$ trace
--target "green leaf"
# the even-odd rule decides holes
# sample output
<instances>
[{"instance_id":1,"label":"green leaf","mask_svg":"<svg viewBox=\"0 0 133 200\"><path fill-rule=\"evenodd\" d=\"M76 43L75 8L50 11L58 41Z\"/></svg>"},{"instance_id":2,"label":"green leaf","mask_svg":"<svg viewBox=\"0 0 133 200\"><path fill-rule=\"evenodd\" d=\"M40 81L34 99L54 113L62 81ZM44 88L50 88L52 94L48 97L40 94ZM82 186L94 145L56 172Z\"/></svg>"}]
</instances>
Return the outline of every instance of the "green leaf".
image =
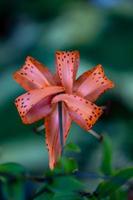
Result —
<instances>
[{"instance_id":1,"label":"green leaf","mask_svg":"<svg viewBox=\"0 0 133 200\"><path fill-rule=\"evenodd\" d=\"M32 198L33 199L40 200L44 199L47 200L51 200L53 196L53 193L48 189L48 185L46 184L44 184L40 186L35 193Z\"/></svg>"},{"instance_id":2,"label":"green leaf","mask_svg":"<svg viewBox=\"0 0 133 200\"><path fill-rule=\"evenodd\" d=\"M24 181L17 179L18 180L10 181L7 180L2 183L2 193L4 197L4 199L13 200L25 200L25 188Z\"/></svg>"},{"instance_id":3,"label":"green leaf","mask_svg":"<svg viewBox=\"0 0 133 200\"><path fill-rule=\"evenodd\" d=\"M4 194L5 199L12 200L25 200L24 184L24 180L22 178L23 174L24 176L25 171L24 167L18 164L14 163L7 163L5 164L1 164L0 167L0 177L2 184L3 196Z\"/></svg>"},{"instance_id":4,"label":"green leaf","mask_svg":"<svg viewBox=\"0 0 133 200\"><path fill-rule=\"evenodd\" d=\"M51 190L55 193L61 194L76 193L84 188L84 184L75 178L76 177L66 175L65 176L61 176L57 177L53 180L53 182L50 187L51 187Z\"/></svg>"},{"instance_id":5,"label":"green leaf","mask_svg":"<svg viewBox=\"0 0 133 200\"><path fill-rule=\"evenodd\" d=\"M79 153L81 152L80 148L75 144L73 143L69 143L65 145L65 149L66 151L70 151L74 152Z\"/></svg>"},{"instance_id":6,"label":"green leaf","mask_svg":"<svg viewBox=\"0 0 133 200\"><path fill-rule=\"evenodd\" d=\"M58 176L55 172L51 178L52 178L50 182L48 183L46 183L40 187L39 188L36 192L34 196L35 199L40 200L42 199L40 198L46 195L48 197L45 199L49 199L49 196L51 200L61 199L62 200L67 198L69 200L73 199L78 200L78 199L80 200L80 194L77 192L83 190L85 186L84 186L82 182L79 181L73 176L65 174L58 174Z\"/></svg>"},{"instance_id":7,"label":"green leaf","mask_svg":"<svg viewBox=\"0 0 133 200\"><path fill-rule=\"evenodd\" d=\"M53 200L67 200L65 199L70 200L82 200L80 196L77 194L71 192L69 193L65 194L67 193L57 194L56 193L52 199Z\"/></svg>"},{"instance_id":8,"label":"green leaf","mask_svg":"<svg viewBox=\"0 0 133 200\"><path fill-rule=\"evenodd\" d=\"M114 192L109 196L109 200L120 200L119 195L119 191L118 190Z\"/></svg>"},{"instance_id":9,"label":"green leaf","mask_svg":"<svg viewBox=\"0 0 133 200\"><path fill-rule=\"evenodd\" d=\"M102 156L101 170L103 173L107 175L107 174L110 175L112 174L112 147L111 143L110 138L106 135L103 140L102 152L103 158Z\"/></svg>"},{"instance_id":10,"label":"green leaf","mask_svg":"<svg viewBox=\"0 0 133 200\"><path fill-rule=\"evenodd\" d=\"M128 199L127 192L126 190L118 189L118 190L111 195L110 194L109 200L124 200Z\"/></svg>"},{"instance_id":11,"label":"green leaf","mask_svg":"<svg viewBox=\"0 0 133 200\"><path fill-rule=\"evenodd\" d=\"M120 188L114 192L109 196L108 200L127 200L128 198L127 190L124 189L123 191L123 188Z\"/></svg>"},{"instance_id":12,"label":"green leaf","mask_svg":"<svg viewBox=\"0 0 133 200\"><path fill-rule=\"evenodd\" d=\"M5 174L8 174L16 176L24 175L25 171L25 169L22 165L15 163L4 163L6 164L1 164L0 167L0 173L1 177L3 172L3 176Z\"/></svg>"},{"instance_id":13,"label":"green leaf","mask_svg":"<svg viewBox=\"0 0 133 200\"><path fill-rule=\"evenodd\" d=\"M90 200L99 200L97 198L93 196L93 198L92 196Z\"/></svg>"},{"instance_id":14,"label":"green leaf","mask_svg":"<svg viewBox=\"0 0 133 200\"><path fill-rule=\"evenodd\" d=\"M41 195L38 197L34 199L36 200L53 200L53 195L48 193L45 193Z\"/></svg>"},{"instance_id":15,"label":"green leaf","mask_svg":"<svg viewBox=\"0 0 133 200\"><path fill-rule=\"evenodd\" d=\"M123 169L119 171L112 177L107 181L102 182L98 187L95 192L99 199L101 199L105 197L110 196L112 194L128 181L129 179L133 177L133 167L129 168Z\"/></svg>"},{"instance_id":16,"label":"green leaf","mask_svg":"<svg viewBox=\"0 0 133 200\"><path fill-rule=\"evenodd\" d=\"M56 168L55 166L54 172L60 172L58 173L62 172L67 173L71 173L77 170L78 168L77 163L73 158L69 158L63 157L58 161Z\"/></svg>"}]
</instances>

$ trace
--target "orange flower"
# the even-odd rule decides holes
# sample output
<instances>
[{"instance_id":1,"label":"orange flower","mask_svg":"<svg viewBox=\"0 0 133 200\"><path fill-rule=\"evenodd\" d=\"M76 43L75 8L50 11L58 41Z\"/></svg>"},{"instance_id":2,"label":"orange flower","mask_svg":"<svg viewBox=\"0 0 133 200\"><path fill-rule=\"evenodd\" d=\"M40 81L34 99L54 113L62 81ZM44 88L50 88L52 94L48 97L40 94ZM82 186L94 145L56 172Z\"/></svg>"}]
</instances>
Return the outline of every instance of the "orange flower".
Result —
<instances>
[{"instance_id":1,"label":"orange flower","mask_svg":"<svg viewBox=\"0 0 133 200\"><path fill-rule=\"evenodd\" d=\"M20 116L24 124L30 124L39 120L45 117L46 142L48 146L49 154L49 164L51 169L53 169L61 153L60 135L59 133L60 129L58 109L58 102L62 102L62 113L63 139L65 143L71 124L72 120L74 121L83 128L87 131L93 126L103 112L103 109L93 103L104 91L114 86L113 82L108 79L105 75L102 66L98 65L91 70L84 73L76 80L76 74L78 69L79 63L79 51L64 52L66 51L57 51L56 54L56 74L53 76L49 69L31 57L27 57L25 64L21 69L14 74L14 78L27 92L16 99L15 103L17 107Z\"/></svg>"}]
</instances>

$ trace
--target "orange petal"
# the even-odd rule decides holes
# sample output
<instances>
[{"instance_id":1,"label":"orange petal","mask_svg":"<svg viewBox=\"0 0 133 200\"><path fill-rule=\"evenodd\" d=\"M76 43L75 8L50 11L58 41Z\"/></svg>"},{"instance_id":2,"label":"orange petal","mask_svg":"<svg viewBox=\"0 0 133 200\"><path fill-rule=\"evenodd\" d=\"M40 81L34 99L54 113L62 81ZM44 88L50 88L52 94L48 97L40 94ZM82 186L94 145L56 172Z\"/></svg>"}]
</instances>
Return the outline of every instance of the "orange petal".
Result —
<instances>
[{"instance_id":1,"label":"orange petal","mask_svg":"<svg viewBox=\"0 0 133 200\"><path fill-rule=\"evenodd\" d=\"M75 92L79 95L86 98L87 99L92 102L96 101L99 96L104 92L109 89L114 87L114 83L105 76L103 69L101 65L97 65L97 66L93 68L93 69L86 72L81 75L76 81L74 87L74 92Z\"/></svg>"},{"instance_id":2,"label":"orange petal","mask_svg":"<svg viewBox=\"0 0 133 200\"><path fill-rule=\"evenodd\" d=\"M49 70L49 69L33 58L28 56L26 59L25 64L19 71L15 72L13 76L16 81L26 90L28 91L32 89L34 89L41 88L46 86L55 85L54 77L53 76Z\"/></svg>"},{"instance_id":3,"label":"orange petal","mask_svg":"<svg viewBox=\"0 0 133 200\"><path fill-rule=\"evenodd\" d=\"M69 113L72 119L73 120L83 128L88 131L95 123L98 119L102 113L103 112L101 107L99 107L87 100L83 98L76 95L60 94L58 95L52 99L52 103L56 103L60 101L64 101L68 107Z\"/></svg>"},{"instance_id":4,"label":"orange petal","mask_svg":"<svg viewBox=\"0 0 133 200\"><path fill-rule=\"evenodd\" d=\"M59 121L58 108L58 104L56 104L55 106L54 104L54 108L52 112L52 113L45 118L45 123L46 139L46 143L48 148L49 154L49 165L52 170L57 162L57 161L60 156L61 152L60 138L59 127ZM68 114L66 109L63 104L62 109L62 117L63 127L64 143L65 143L66 138L68 134L69 129L71 124L71 120L69 114Z\"/></svg>"},{"instance_id":5,"label":"orange petal","mask_svg":"<svg viewBox=\"0 0 133 200\"><path fill-rule=\"evenodd\" d=\"M57 73L63 86L65 87L66 92L71 93L72 93L73 83L74 79L75 81L77 70L78 70L79 62L79 52L77 51L66 52L64 51L57 51L56 54L56 63Z\"/></svg>"},{"instance_id":6,"label":"orange petal","mask_svg":"<svg viewBox=\"0 0 133 200\"><path fill-rule=\"evenodd\" d=\"M24 124L30 124L44 117L50 113L52 108L51 107L51 98L56 94L63 91L65 89L62 87L54 86L50 86L42 89L38 89L32 90L31 91L24 94L18 97L15 102L16 105L21 118Z\"/></svg>"}]
</instances>

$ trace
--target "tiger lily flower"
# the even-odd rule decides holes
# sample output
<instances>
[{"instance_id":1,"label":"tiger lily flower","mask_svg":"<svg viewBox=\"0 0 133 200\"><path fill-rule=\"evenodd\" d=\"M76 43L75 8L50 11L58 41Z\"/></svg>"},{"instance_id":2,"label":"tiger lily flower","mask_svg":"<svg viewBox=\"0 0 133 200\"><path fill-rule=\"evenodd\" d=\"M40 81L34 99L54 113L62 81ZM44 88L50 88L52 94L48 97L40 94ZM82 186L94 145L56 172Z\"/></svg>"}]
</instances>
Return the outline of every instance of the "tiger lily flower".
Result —
<instances>
[{"instance_id":1,"label":"tiger lily flower","mask_svg":"<svg viewBox=\"0 0 133 200\"><path fill-rule=\"evenodd\" d=\"M64 52L66 51L57 51L55 56L56 60L56 73L52 75L48 68L33 58L31 57L27 57L24 66L18 71L14 73L13 77L27 92L16 99L15 102L17 108L20 116L24 124L30 124L44 118L45 120L44 124L45 128L46 136L46 143L48 148L49 154L49 165L52 170L61 154L60 133L59 135L60 128L60 124L58 110L58 102L62 102L62 116L63 138L65 144L72 121L76 122L78 125L87 131L94 125L103 112L103 108L98 106L94 103L101 94L106 90L114 86L113 82L106 77L103 70L102 66L98 65L92 69L85 72L76 80L76 74L78 69L79 63L79 51Z\"/></svg>"}]
</instances>

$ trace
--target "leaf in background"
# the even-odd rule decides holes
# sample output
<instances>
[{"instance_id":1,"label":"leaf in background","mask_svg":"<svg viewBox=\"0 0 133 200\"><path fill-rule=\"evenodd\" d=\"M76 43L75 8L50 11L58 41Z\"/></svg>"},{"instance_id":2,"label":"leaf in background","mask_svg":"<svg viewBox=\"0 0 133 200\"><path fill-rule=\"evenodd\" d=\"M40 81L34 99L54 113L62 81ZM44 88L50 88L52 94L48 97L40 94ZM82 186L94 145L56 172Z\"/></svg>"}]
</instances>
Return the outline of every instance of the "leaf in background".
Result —
<instances>
[{"instance_id":1,"label":"leaf in background","mask_svg":"<svg viewBox=\"0 0 133 200\"><path fill-rule=\"evenodd\" d=\"M6 174L4 173L10 174L16 176L20 176L25 174L25 169L22 165L15 163L4 163L6 164L1 164L0 167L0 173L3 174L1 173Z\"/></svg>"},{"instance_id":2,"label":"leaf in background","mask_svg":"<svg viewBox=\"0 0 133 200\"><path fill-rule=\"evenodd\" d=\"M111 178L107 181L105 181L99 184L99 185L95 192L99 199L101 199L105 197L110 196L112 194L123 185L131 178L133 177L133 167L129 168L128 168L120 170Z\"/></svg>"},{"instance_id":3,"label":"leaf in background","mask_svg":"<svg viewBox=\"0 0 133 200\"><path fill-rule=\"evenodd\" d=\"M84 199L82 198L77 194L71 193L64 194L66 193L62 194L55 194L53 198L51 199L54 200L67 200L65 199L70 200L80 200Z\"/></svg>"},{"instance_id":4,"label":"leaf in background","mask_svg":"<svg viewBox=\"0 0 133 200\"><path fill-rule=\"evenodd\" d=\"M53 200L53 194L47 193L45 193L41 195L38 197L34 199L36 200Z\"/></svg>"},{"instance_id":5,"label":"leaf in background","mask_svg":"<svg viewBox=\"0 0 133 200\"><path fill-rule=\"evenodd\" d=\"M112 147L111 143L110 138L106 135L103 140L102 153L102 157L101 170L104 174L109 175L113 174L112 173Z\"/></svg>"},{"instance_id":6,"label":"leaf in background","mask_svg":"<svg viewBox=\"0 0 133 200\"><path fill-rule=\"evenodd\" d=\"M75 177L65 174L63 175L61 174L57 176L57 174L55 174L55 177L53 174L51 181L48 181L50 182L46 184L41 186L36 192L31 199L43 200L43 196L46 200L61 200L65 199L76 200L81 199L79 192L80 191L85 187L82 182L78 181Z\"/></svg>"},{"instance_id":7,"label":"leaf in background","mask_svg":"<svg viewBox=\"0 0 133 200\"><path fill-rule=\"evenodd\" d=\"M24 176L25 171L24 167L18 164L14 163L8 163L6 164L1 164L0 167L0 176L2 184L3 194L5 199L12 200L25 200L24 181L22 178L23 174Z\"/></svg>"},{"instance_id":8,"label":"leaf in background","mask_svg":"<svg viewBox=\"0 0 133 200\"><path fill-rule=\"evenodd\" d=\"M75 199L81 199L76 197L80 197L79 193L78 192L82 190L84 187L83 183L78 180L74 177L66 175L66 176L59 177L55 178L51 186L51 190L55 193L53 200L54 198L54 200L59 198L60 200L62 196L62 199L67 199L65 198L69 199L69 198L74 200Z\"/></svg>"},{"instance_id":9,"label":"leaf in background","mask_svg":"<svg viewBox=\"0 0 133 200\"><path fill-rule=\"evenodd\" d=\"M109 200L126 200L127 198L127 191L123 191L121 188L119 189L110 195Z\"/></svg>"},{"instance_id":10,"label":"leaf in background","mask_svg":"<svg viewBox=\"0 0 133 200\"><path fill-rule=\"evenodd\" d=\"M25 200L25 191L24 182L20 180L17 180L13 182L9 182L5 183L5 190L7 194L8 198L6 199L11 200Z\"/></svg>"},{"instance_id":11,"label":"leaf in background","mask_svg":"<svg viewBox=\"0 0 133 200\"><path fill-rule=\"evenodd\" d=\"M66 151L70 151L74 152L79 153L81 152L80 148L75 144L73 143L69 143L65 145L65 149Z\"/></svg>"},{"instance_id":12,"label":"leaf in background","mask_svg":"<svg viewBox=\"0 0 133 200\"><path fill-rule=\"evenodd\" d=\"M91 200L99 200L95 197L91 197ZM87 198L86 200L88 200Z\"/></svg>"},{"instance_id":13,"label":"leaf in background","mask_svg":"<svg viewBox=\"0 0 133 200\"><path fill-rule=\"evenodd\" d=\"M35 199L36 200L43 200L43 199L47 200L51 200L53 196L53 193L48 189L48 185L46 184L44 184L40 186L30 199L31 200Z\"/></svg>"},{"instance_id":14,"label":"leaf in background","mask_svg":"<svg viewBox=\"0 0 133 200\"><path fill-rule=\"evenodd\" d=\"M83 188L83 184L79 181L73 176L69 175L70 174L76 170L78 169L76 161L72 158L61 157L58 162L56 166L53 171L49 170L49 171L45 173L46 179L47 177L47 182L40 187L39 186L39 190L36 191L35 198L37 194L38 197L36 198L40 200L42 195L44 194L51 195L51 199L64 199L66 195L66 197L68 200L70 196L71 199L76 199L78 200L77 195L80 196L77 192L79 188ZM74 197L75 195L76 197L76 198ZM52 196L53 194L53 198ZM40 199L39 197L40 195Z\"/></svg>"}]
</instances>

